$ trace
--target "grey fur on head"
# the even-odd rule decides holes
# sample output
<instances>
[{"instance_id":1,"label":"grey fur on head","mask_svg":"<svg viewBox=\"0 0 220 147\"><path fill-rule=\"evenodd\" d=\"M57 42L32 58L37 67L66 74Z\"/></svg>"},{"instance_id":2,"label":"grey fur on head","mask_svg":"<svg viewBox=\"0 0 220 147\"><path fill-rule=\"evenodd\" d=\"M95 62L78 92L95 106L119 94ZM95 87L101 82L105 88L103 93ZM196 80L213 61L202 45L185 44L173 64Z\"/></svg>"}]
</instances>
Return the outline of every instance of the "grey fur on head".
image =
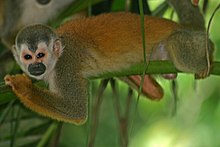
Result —
<instances>
[{"instance_id":1,"label":"grey fur on head","mask_svg":"<svg viewBox=\"0 0 220 147\"><path fill-rule=\"evenodd\" d=\"M39 43L40 42L45 42L48 46L51 39L55 39L57 38L56 35L53 30L49 27L45 25L41 24L36 24L34 25L30 25L22 29L17 35L15 43L18 48L20 48L20 45L23 44L27 44L29 49L30 50L34 52L37 50L37 46Z\"/></svg>"}]
</instances>

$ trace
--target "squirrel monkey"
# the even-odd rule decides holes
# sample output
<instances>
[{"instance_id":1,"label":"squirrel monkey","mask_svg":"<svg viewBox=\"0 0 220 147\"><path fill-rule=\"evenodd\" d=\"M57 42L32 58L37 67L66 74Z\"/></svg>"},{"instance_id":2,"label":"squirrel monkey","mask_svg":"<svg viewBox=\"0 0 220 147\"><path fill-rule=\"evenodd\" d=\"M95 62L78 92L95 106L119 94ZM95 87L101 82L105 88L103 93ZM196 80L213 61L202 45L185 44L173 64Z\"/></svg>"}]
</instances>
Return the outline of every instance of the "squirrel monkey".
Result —
<instances>
[{"instance_id":1,"label":"squirrel monkey","mask_svg":"<svg viewBox=\"0 0 220 147\"><path fill-rule=\"evenodd\" d=\"M58 120L78 124L82 124L87 119L88 89L88 80L90 76L98 75L105 72L119 71L128 68L133 65L143 62L143 53L141 31L141 20L139 15L120 12L122 13L115 13L103 14L98 16L75 20L66 23L54 31L50 28L44 25L39 24L27 26L18 33L13 50L14 57L25 73L31 77L43 80L49 84L49 90L42 89L33 85L30 79L25 75L5 76L5 83L12 87L13 91L19 98L24 105L41 114ZM206 55L206 36L205 32L195 31L197 32L188 31L182 26L174 22L165 19L148 16L145 16L145 31L147 47L146 52L151 57L150 60L171 60L177 69L186 72L193 72L200 78L207 77L209 68ZM210 41L208 50L210 55L208 60L212 61L213 47Z\"/></svg>"}]
</instances>

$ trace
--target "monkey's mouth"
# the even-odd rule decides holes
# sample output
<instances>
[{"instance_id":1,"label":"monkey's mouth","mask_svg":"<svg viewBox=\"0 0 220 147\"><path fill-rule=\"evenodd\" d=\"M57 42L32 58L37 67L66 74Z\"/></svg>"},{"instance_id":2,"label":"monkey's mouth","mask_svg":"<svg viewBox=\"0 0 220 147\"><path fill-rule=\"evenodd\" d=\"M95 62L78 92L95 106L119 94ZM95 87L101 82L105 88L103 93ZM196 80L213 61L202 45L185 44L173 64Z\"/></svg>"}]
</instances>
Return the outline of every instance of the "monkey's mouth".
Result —
<instances>
[{"instance_id":1,"label":"monkey's mouth","mask_svg":"<svg viewBox=\"0 0 220 147\"><path fill-rule=\"evenodd\" d=\"M46 68L46 66L42 63L37 63L35 64L30 64L28 68L29 73L34 76L38 76L43 74L45 72Z\"/></svg>"},{"instance_id":2,"label":"monkey's mouth","mask_svg":"<svg viewBox=\"0 0 220 147\"><path fill-rule=\"evenodd\" d=\"M39 71L33 71L29 73L32 75L37 76L41 75L46 71L37 70Z\"/></svg>"}]
</instances>

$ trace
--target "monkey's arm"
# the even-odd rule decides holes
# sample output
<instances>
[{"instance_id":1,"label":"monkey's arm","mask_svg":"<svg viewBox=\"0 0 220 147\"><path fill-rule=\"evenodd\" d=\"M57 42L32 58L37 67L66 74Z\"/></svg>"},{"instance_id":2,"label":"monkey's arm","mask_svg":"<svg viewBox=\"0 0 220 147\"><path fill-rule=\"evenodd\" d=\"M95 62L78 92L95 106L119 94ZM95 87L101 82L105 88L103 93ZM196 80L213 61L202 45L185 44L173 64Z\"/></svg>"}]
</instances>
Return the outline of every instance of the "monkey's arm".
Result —
<instances>
[{"instance_id":1,"label":"monkey's arm","mask_svg":"<svg viewBox=\"0 0 220 147\"><path fill-rule=\"evenodd\" d=\"M44 116L47 116L60 121L63 121L76 124L81 124L85 122L87 117L87 96L85 91L86 98L84 100L83 95L78 99L79 98L72 99L68 99L68 97L62 97L57 94L45 89L41 89L38 87L32 84L31 80L25 75L24 74L22 75L9 76L9 75L5 76L5 80L6 84L7 85L11 86L14 92L25 106L26 106L32 110L39 113ZM77 90L81 91L78 89L81 88L85 89L87 87L81 87L79 86Z\"/></svg>"}]
</instances>

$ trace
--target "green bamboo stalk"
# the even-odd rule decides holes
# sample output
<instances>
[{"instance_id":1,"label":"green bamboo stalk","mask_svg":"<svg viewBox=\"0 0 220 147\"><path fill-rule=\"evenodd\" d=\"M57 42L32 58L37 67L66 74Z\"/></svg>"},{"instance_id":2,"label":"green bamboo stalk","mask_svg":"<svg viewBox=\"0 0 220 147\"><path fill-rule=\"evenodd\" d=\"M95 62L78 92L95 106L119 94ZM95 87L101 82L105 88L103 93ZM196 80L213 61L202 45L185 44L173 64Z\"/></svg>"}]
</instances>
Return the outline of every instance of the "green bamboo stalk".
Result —
<instances>
[{"instance_id":1,"label":"green bamboo stalk","mask_svg":"<svg viewBox=\"0 0 220 147\"><path fill-rule=\"evenodd\" d=\"M147 56L146 51L146 43L145 38L146 40L145 35L145 25L144 16L143 1L141 0L138 1L139 6L139 10L141 18L141 28L142 34L141 32L142 37L142 41L143 53L144 57L143 55L144 63L143 61L144 70L142 71L142 75L141 82L138 93L138 97L137 104L138 104L139 99L142 89L144 81L144 75L147 73L145 73L148 67L149 61L148 63L149 59L147 59L146 54Z\"/></svg>"}]
</instances>

